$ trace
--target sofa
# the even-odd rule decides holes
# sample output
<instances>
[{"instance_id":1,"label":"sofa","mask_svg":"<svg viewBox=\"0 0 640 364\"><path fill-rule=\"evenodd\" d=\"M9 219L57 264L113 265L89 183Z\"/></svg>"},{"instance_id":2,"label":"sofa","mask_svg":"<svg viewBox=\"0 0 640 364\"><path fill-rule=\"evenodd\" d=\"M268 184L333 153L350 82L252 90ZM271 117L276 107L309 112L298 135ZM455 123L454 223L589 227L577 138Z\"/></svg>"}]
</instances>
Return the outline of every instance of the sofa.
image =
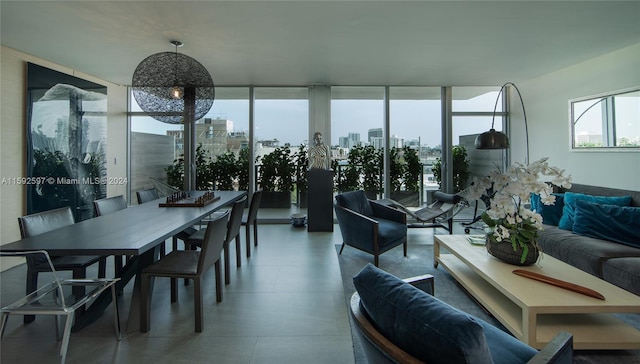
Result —
<instances>
[{"instance_id":1,"label":"sofa","mask_svg":"<svg viewBox=\"0 0 640 364\"><path fill-rule=\"evenodd\" d=\"M554 257L635 294L640 295L640 191L634 191L578 184L573 184L570 189L560 189L554 192L556 203L550 206L542 205L532 196L532 208L542 213L544 228L539 234L538 243L543 253Z\"/></svg>"},{"instance_id":2,"label":"sofa","mask_svg":"<svg viewBox=\"0 0 640 364\"><path fill-rule=\"evenodd\" d=\"M569 333L561 331L540 351L528 346L509 334L480 319L458 310L428 293L433 291L433 287L420 277L416 279L402 280L368 263L353 279L356 290L352 297L350 306L356 334L360 340L369 363L377 363L484 364L488 363L499 364L540 363L571 364L573 355L573 336Z\"/></svg>"}]
</instances>

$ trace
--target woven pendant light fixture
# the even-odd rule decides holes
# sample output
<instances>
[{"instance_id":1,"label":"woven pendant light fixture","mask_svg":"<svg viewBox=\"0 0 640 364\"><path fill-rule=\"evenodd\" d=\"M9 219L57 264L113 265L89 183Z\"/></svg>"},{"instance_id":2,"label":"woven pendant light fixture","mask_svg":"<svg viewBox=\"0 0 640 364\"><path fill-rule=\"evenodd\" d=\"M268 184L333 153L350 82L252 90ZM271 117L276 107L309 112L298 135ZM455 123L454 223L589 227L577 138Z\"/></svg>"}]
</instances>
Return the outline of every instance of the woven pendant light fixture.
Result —
<instances>
[{"instance_id":1,"label":"woven pendant light fixture","mask_svg":"<svg viewBox=\"0 0 640 364\"><path fill-rule=\"evenodd\" d=\"M202 118L212 107L215 96L214 84L211 76L204 66L194 59L186 55L178 53L178 48L183 44L178 41L170 41L175 47L175 52L163 52L151 55L142 61L136 68L133 75L132 84L134 98L142 110L158 121L174 124L188 123Z\"/></svg>"}]
</instances>

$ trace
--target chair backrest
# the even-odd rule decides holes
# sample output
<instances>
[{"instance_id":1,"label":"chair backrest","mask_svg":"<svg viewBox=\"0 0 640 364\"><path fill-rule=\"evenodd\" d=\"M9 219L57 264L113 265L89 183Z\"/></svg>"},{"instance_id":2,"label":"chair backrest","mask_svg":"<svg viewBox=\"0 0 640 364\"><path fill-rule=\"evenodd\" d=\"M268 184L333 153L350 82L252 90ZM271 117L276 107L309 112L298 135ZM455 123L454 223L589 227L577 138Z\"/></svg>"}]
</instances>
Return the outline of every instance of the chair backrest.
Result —
<instances>
[{"instance_id":1,"label":"chair backrest","mask_svg":"<svg viewBox=\"0 0 640 364\"><path fill-rule=\"evenodd\" d=\"M120 210L127 208L127 204L125 199L123 195L118 195L120 196L116 196L93 201L96 213L96 216L100 216L104 215Z\"/></svg>"},{"instance_id":2,"label":"chair backrest","mask_svg":"<svg viewBox=\"0 0 640 364\"><path fill-rule=\"evenodd\" d=\"M371 322L366 310L362 307L359 295L355 292L351 298L350 311L354 323L355 331L360 341L368 361L378 363L396 363L417 364L423 362L409 354L397 346L376 329L376 328Z\"/></svg>"},{"instance_id":3,"label":"chair backrest","mask_svg":"<svg viewBox=\"0 0 640 364\"><path fill-rule=\"evenodd\" d=\"M258 190L253 193L249 208L249 209L247 217L247 224L251 224L254 223L257 217L258 211L260 204L262 194L262 190Z\"/></svg>"},{"instance_id":4,"label":"chair backrest","mask_svg":"<svg viewBox=\"0 0 640 364\"><path fill-rule=\"evenodd\" d=\"M209 269L214 263L220 259L221 253L225 243L225 237L227 229L227 223L229 216L229 212L222 214L216 215L214 219L209 221L207 225L204 239L202 243L198 265L198 273L202 273Z\"/></svg>"},{"instance_id":5,"label":"chair backrest","mask_svg":"<svg viewBox=\"0 0 640 364\"><path fill-rule=\"evenodd\" d=\"M373 211L364 191L360 190L343 193L335 196L337 206L343 207L356 212L362 214L366 216L373 216Z\"/></svg>"},{"instance_id":6,"label":"chair backrest","mask_svg":"<svg viewBox=\"0 0 640 364\"><path fill-rule=\"evenodd\" d=\"M145 203L159 198L159 194L155 188L151 188L149 189L141 190L136 192L137 200L139 205L140 204Z\"/></svg>"},{"instance_id":7,"label":"chair backrest","mask_svg":"<svg viewBox=\"0 0 640 364\"><path fill-rule=\"evenodd\" d=\"M21 236L23 238L34 236L66 226L71 225L75 223L73 215L70 206L56 209L20 217L18 219Z\"/></svg>"},{"instance_id":8,"label":"chair backrest","mask_svg":"<svg viewBox=\"0 0 640 364\"><path fill-rule=\"evenodd\" d=\"M232 207L229 219L227 226L227 233L226 237L225 242L229 242L235 238L239 234L242 223L242 217L246 201L246 197L243 198L235 202Z\"/></svg>"}]
</instances>

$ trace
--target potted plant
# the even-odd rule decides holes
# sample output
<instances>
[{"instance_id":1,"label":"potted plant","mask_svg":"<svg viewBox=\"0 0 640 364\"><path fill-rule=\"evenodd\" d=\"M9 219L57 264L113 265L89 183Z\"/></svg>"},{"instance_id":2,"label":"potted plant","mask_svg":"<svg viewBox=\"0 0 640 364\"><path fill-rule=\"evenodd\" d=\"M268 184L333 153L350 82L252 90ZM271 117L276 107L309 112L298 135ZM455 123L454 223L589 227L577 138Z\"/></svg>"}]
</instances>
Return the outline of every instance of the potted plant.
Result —
<instances>
[{"instance_id":1,"label":"potted plant","mask_svg":"<svg viewBox=\"0 0 640 364\"><path fill-rule=\"evenodd\" d=\"M243 191L248 191L249 187L249 148L241 148L238 157L236 161L236 166L238 174L238 190Z\"/></svg>"},{"instance_id":2,"label":"potted plant","mask_svg":"<svg viewBox=\"0 0 640 364\"><path fill-rule=\"evenodd\" d=\"M452 147L453 163L453 178L454 192L459 192L466 188L468 179L470 175L469 168L469 161L467 158L467 153L464 146L457 145ZM437 158L432 167L434 178L441 187L442 178L441 169L441 158Z\"/></svg>"},{"instance_id":3,"label":"potted plant","mask_svg":"<svg viewBox=\"0 0 640 364\"><path fill-rule=\"evenodd\" d=\"M406 206L420 206L420 178L422 174L422 165L418 156L417 151L405 145L402 149L394 148L391 149L390 158L391 162L390 167L391 198L401 203Z\"/></svg>"},{"instance_id":4,"label":"potted plant","mask_svg":"<svg viewBox=\"0 0 640 364\"><path fill-rule=\"evenodd\" d=\"M258 183L263 192L260 207L287 208L291 208L291 194L294 188L294 184L295 168L289 146L285 145L284 147L278 147L272 152L261 157L258 157L256 163L259 164Z\"/></svg>"},{"instance_id":5,"label":"potted plant","mask_svg":"<svg viewBox=\"0 0 640 364\"><path fill-rule=\"evenodd\" d=\"M490 204L489 208L482 214L482 220L488 226L486 240L488 252L498 258L508 263L518 265L531 265L537 261L540 250L537 243L538 231L543 230L542 215L524 205L530 198L531 194L538 194L542 203L549 206L555 203L552 184L566 188L571 188L570 178L563 175L564 171L548 165L546 157L528 165L516 164L503 173L499 170L494 171L484 178L475 178L470 190L469 199L479 199L484 196L488 197ZM540 176L547 176L552 177L550 183L540 181Z\"/></svg>"},{"instance_id":6,"label":"potted plant","mask_svg":"<svg viewBox=\"0 0 640 364\"><path fill-rule=\"evenodd\" d=\"M217 156L214 161L210 161L210 169L212 177L212 180L216 190L234 190L234 184L238 176L239 170L235 154L232 152L229 151Z\"/></svg>"},{"instance_id":7,"label":"potted plant","mask_svg":"<svg viewBox=\"0 0 640 364\"><path fill-rule=\"evenodd\" d=\"M200 144L196 149L196 190L212 190L214 186L213 182L214 178L212 174L211 163L211 159L207 154L206 150ZM173 161L173 164L165 168L165 172L167 173L167 183L181 190L184 189L184 157L183 155Z\"/></svg>"}]
</instances>

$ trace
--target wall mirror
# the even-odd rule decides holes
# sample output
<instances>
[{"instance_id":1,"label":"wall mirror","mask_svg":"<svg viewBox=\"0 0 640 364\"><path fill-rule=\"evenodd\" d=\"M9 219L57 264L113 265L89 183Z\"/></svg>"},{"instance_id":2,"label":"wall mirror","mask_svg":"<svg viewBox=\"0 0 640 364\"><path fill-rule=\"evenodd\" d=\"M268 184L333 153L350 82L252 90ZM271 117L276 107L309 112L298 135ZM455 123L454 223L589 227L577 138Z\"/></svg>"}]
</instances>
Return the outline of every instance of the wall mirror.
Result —
<instances>
[{"instance_id":1,"label":"wall mirror","mask_svg":"<svg viewBox=\"0 0 640 364\"><path fill-rule=\"evenodd\" d=\"M640 86L629 89L577 99L570 100L570 117L572 141L572 150L584 150L610 148L621 150L640 150Z\"/></svg>"}]
</instances>

